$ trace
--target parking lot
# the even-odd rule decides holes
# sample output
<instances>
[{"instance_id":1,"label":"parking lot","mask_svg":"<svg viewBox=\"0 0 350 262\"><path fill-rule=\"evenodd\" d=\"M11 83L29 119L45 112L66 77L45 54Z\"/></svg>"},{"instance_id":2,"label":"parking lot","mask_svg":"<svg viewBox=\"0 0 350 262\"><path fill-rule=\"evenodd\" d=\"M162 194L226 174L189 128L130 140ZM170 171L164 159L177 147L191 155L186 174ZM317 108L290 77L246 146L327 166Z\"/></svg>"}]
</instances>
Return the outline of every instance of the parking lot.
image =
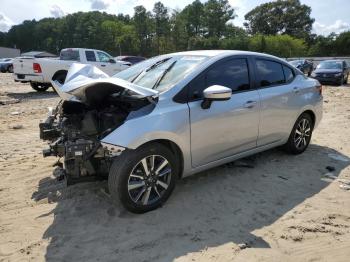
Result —
<instances>
[{"instance_id":1,"label":"parking lot","mask_svg":"<svg viewBox=\"0 0 350 262\"><path fill-rule=\"evenodd\" d=\"M41 93L33 91L28 84L14 83L11 74L0 74L0 233L0 261L207 261L298 261L349 261L350 248L350 84L342 86L324 86L324 115L320 126L315 130L310 146L304 154L291 156L278 149L271 150L237 162L228 164L179 181L173 195L162 208L142 215L131 214L118 207L113 206L105 189L108 185L105 181L79 184L67 188L63 181L56 181L52 173L57 158L42 158L41 151L46 145L39 139L38 124L46 115L47 107L55 105L59 100L57 95L51 90Z\"/></svg>"}]
</instances>

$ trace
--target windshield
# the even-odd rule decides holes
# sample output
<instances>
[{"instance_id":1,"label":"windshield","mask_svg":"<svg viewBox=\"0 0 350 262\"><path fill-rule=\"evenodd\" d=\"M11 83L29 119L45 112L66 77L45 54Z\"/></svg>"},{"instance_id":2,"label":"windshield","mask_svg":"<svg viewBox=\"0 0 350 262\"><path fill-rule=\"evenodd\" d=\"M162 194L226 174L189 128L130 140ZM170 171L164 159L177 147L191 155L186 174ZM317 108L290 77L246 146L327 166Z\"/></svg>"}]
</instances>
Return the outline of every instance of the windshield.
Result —
<instances>
[{"instance_id":1,"label":"windshield","mask_svg":"<svg viewBox=\"0 0 350 262\"><path fill-rule=\"evenodd\" d=\"M144 61L114 75L114 77L120 78L144 87L157 90L157 91L161 92L165 91L169 89L190 73L193 69L201 63L206 60L207 56L198 56L182 55L184 56L164 57L157 57Z\"/></svg>"},{"instance_id":2,"label":"windshield","mask_svg":"<svg viewBox=\"0 0 350 262\"><path fill-rule=\"evenodd\" d=\"M321 62L317 67L319 69L342 69L342 62L340 61L323 61L325 62Z\"/></svg>"}]
</instances>

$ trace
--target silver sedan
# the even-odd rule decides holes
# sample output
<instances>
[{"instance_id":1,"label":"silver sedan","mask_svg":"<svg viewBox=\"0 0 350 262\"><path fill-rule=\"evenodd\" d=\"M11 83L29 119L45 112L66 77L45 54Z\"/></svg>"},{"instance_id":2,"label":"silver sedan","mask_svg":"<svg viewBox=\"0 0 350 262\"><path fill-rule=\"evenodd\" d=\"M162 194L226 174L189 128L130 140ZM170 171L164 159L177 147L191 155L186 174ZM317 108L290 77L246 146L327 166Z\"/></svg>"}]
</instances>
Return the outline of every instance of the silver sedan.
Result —
<instances>
[{"instance_id":1,"label":"silver sedan","mask_svg":"<svg viewBox=\"0 0 350 262\"><path fill-rule=\"evenodd\" d=\"M63 100L41 128L42 139L55 141L44 154L65 157L64 171L68 181L76 181L83 177L107 173L109 189L113 200L121 203L130 211L140 213L152 210L160 206L167 200L174 188L177 179L281 145L291 154L301 154L308 146L314 129L322 119L322 87L318 81L307 77L286 62L276 57L264 54L240 51L212 51L183 52L159 56L142 62L123 71L110 78L90 66L77 65L71 69L63 86L53 83Z\"/></svg>"}]
</instances>

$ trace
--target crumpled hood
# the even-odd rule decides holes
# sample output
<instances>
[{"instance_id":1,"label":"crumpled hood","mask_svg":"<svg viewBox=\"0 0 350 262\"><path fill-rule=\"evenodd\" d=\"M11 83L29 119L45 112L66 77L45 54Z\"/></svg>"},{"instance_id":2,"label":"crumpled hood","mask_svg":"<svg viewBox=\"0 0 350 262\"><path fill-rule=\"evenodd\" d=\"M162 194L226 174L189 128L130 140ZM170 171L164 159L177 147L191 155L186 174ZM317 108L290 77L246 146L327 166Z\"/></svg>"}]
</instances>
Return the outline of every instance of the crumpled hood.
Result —
<instances>
[{"instance_id":1,"label":"crumpled hood","mask_svg":"<svg viewBox=\"0 0 350 262\"><path fill-rule=\"evenodd\" d=\"M158 91L146 88L115 77L110 77L105 73L96 67L95 66L76 63L73 63L70 68L66 77L65 83L62 85L57 81L51 81L52 85L60 97L64 100L73 100L83 102L87 102L87 94L93 94L100 95L103 93L115 93L127 89L143 97L158 96Z\"/></svg>"}]
</instances>

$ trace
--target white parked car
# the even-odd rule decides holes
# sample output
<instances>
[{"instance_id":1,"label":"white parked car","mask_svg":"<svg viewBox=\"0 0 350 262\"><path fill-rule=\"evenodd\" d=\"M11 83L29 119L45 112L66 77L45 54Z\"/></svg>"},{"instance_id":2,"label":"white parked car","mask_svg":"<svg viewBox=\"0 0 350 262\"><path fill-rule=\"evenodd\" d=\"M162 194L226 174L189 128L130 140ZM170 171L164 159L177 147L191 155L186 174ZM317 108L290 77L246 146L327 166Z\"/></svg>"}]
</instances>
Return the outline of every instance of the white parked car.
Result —
<instances>
[{"instance_id":1,"label":"white parked car","mask_svg":"<svg viewBox=\"0 0 350 262\"><path fill-rule=\"evenodd\" d=\"M111 76L129 67L130 65L121 61L117 61L109 54L103 51L91 49L77 48L69 48L61 50L59 58L47 58L19 57L13 60L13 64L14 72L13 76L15 81L25 83L29 82L35 91L46 91L51 85L51 81L56 80L63 84L65 80L68 70L73 63L90 64L98 68L110 76Z\"/></svg>"}]
</instances>

